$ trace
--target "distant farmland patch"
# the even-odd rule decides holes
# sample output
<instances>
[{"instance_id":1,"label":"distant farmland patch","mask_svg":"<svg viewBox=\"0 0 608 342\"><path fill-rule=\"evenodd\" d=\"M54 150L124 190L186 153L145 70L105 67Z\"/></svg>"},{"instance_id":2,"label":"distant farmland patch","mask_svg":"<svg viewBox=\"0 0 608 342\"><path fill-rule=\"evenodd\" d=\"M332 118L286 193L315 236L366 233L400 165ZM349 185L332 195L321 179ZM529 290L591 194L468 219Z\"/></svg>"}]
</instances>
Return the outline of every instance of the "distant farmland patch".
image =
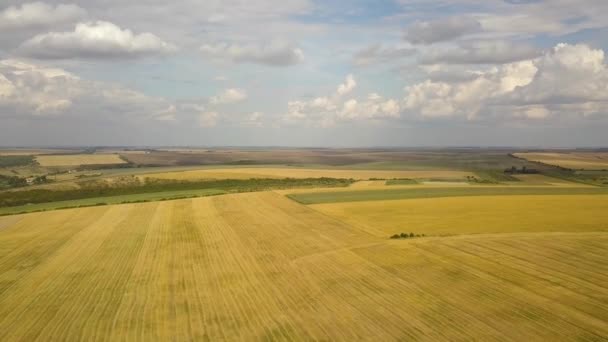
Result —
<instances>
[{"instance_id":1,"label":"distant farmland patch","mask_svg":"<svg viewBox=\"0 0 608 342\"><path fill-rule=\"evenodd\" d=\"M386 181L386 185L408 185L419 184L416 180L412 179L393 179L395 180L390 180Z\"/></svg>"},{"instance_id":2,"label":"distant farmland patch","mask_svg":"<svg viewBox=\"0 0 608 342\"><path fill-rule=\"evenodd\" d=\"M261 178L320 178L324 177L333 178L341 178L363 180L386 179L452 179L459 178L465 180L467 176L472 176L473 173L462 171L430 170L426 171L373 170L324 169L285 168L228 168L224 169L208 169L177 172L160 173L145 175L152 178L185 180L220 179L238 179Z\"/></svg>"},{"instance_id":3,"label":"distant farmland patch","mask_svg":"<svg viewBox=\"0 0 608 342\"><path fill-rule=\"evenodd\" d=\"M574 152L560 153L548 152L546 153L513 153L514 156L528 160L570 169L581 170L599 170L608 169L608 152Z\"/></svg>"},{"instance_id":4,"label":"distant farmland patch","mask_svg":"<svg viewBox=\"0 0 608 342\"><path fill-rule=\"evenodd\" d=\"M63 166L97 165L116 164L126 164L126 161L120 158L120 156L116 154L76 154L72 155L42 155L36 157L36 161L42 166L48 167Z\"/></svg>"},{"instance_id":5,"label":"distant farmland patch","mask_svg":"<svg viewBox=\"0 0 608 342\"><path fill-rule=\"evenodd\" d=\"M0 149L0 156L4 156L37 155L50 154L67 153L71 152L73 153L80 152L80 150L76 150L54 149L38 149L16 148L10 149Z\"/></svg>"}]
</instances>

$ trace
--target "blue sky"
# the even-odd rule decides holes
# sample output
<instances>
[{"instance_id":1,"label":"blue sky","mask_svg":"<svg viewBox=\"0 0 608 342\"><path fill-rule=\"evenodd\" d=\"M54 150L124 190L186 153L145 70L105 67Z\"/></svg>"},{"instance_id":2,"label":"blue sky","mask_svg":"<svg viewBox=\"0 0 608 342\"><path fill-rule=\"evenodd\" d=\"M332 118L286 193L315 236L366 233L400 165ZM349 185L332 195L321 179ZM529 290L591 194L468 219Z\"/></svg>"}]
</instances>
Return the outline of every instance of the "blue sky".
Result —
<instances>
[{"instance_id":1,"label":"blue sky","mask_svg":"<svg viewBox=\"0 0 608 342\"><path fill-rule=\"evenodd\" d=\"M182 1L54 0L35 2L3 0L0 7L0 145L265 145L288 146L441 146L460 145L505 146L605 146L608 142L608 71L604 52L607 48L608 2L598 0L508 1L455 0L337 1L287 0Z\"/></svg>"}]
</instances>

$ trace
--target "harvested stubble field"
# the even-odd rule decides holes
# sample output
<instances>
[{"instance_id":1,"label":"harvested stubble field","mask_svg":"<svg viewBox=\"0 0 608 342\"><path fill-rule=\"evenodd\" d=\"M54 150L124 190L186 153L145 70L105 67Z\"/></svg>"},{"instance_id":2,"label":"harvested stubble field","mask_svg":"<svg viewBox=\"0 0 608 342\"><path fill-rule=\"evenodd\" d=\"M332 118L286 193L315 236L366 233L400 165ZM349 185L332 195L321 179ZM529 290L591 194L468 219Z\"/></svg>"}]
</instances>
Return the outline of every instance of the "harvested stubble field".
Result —
<instances>
[{"instance_id":1,"label":"harvested stubble field","mask_svg":"<svg viewBox=\"0 0 608 342\"><path fill-rule=\"evenodd\" d=\"M310 206L318 211L338 219L369 233L380 237L387 236L403 231L436 235L554 231L558 232L603 231L608 233L608 193L604 195L522 195L420 198L393 200L384 200L318 204Z\"/></svg>"},{"instance_id":2,"label":"harvested stubble field","mask_svg":"<svg viewBox=\"0 0 608 342\"><path fill-rule=\"evenodd\" d=\"M608 169L608 152L569 152L565 153L545 152L541 152L537 153L513 153L516 157L525 159L531 161L540 162L548 165L552 165L570 169L581 170L581 169L590 170L601 170Z\"/></svg>"},{"instance_id":3,"label":"harvested stubble field","mask_svg":"<svg viewBox=\"0 0 608 342\"><path fill-rule=\"evenodd\" d=\"M69 166L92 165L124 164L127 163L116 154L74 154L72 155L42 155L36 157L36 161L42 166L46 167Z\"/></svg>"},{"instance_id":4,"label":"harvested stubble field","mask_svg":"<svg viewBox=\"0 0 608 342\"><path fill-rule=\"evenodd\" d=\"M569 233L514 233L424 238L394 241L330 217L270 191L174 201L75 209L0 218L0 340L348 340L600 340L608 335L608 232L592 232L592 226L574 226Z\"/></svg>"},{"instance_id":5,"label":"harvested stubble field","mask_svg":"<svg viewBox=\"0 0 608 342\"><path fill-rule=\"evenodd\" d=\"M207 169L195 170L178 172L156 173L140 176L145 177L164 179L187 180L218 179L239 179L262 178L318 178L323 177L334 178L359 179L363 180L374 179L382 179L405 178L417 179L426 178L440 178L452 179L457 178L464 179L468 176L473 176L473 173L464 171L436 170L419 171L379 170L359 170L337 169L317 169L295 168L261 168L241 168Z\"/></svg>"}]
</instances>

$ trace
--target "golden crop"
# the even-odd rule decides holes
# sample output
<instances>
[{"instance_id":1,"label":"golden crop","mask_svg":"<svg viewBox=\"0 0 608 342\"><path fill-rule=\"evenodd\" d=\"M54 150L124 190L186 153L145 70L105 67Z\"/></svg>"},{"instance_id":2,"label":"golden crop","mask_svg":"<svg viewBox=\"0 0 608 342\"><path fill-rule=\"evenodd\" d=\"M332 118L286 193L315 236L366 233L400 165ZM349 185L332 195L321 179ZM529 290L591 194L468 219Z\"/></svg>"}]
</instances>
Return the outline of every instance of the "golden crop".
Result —
<instances>
[{"instance_id":1,"label":"golden crop","mask_svg":"<svg viewBox=\"0 0 608 342\"><path fill-rule=\"evenodd\" d=\"M430 235L527 232L578 232L601 231L608 232L608 195L524 195L520 196L486 196L431 198L318 204L309 206L318 211L346 222L376 236L387 236L405 231Z\"/></svg>"},{"instance_id":2,"label":"golden crop","mask_svg":"<svg viewBox=\"0 0 608 342\"><path fill-rule=\"evenodd\" d=\"M376 340L599 340L608 335L607 271L608 232L591 232L607 222L604 199L572 196L579 204L559 198L544 207L525 209L524 203L492 212L508 223L499 225L503 231L526 231L533 228L537 233L484 234L392 240L373 230L343 222L269 191L172 201L63 210L14 216L0 217L0 341L69 340L129 340L133 341L202 340ZM480 233L483 220L491 229L498 219L490 219L491 206L508 205L498 199L471 198L487 215L475 216L449 208L442 202L420 207L430 214L433 207L438 215L435 224L450 211L457 222L469 222ZM559 233L533 216L533 210L545 209L565 200L569 211L591 226L566 229L574 220L561 223ZM453 232L469 232L469 226L457 225ZM564 217L557 208L551 212L563 221ZM512 196L509 201L526 200Z\"/></svg>"},{"instance_id":3,"label":"golden crop","mask_svg":"<svg viewBox=\"0 0 608 342\"><path fill-rule=\"evenodd\" d=\"M36 161L42 166L50 167L57 166L75 166L84 165L119 164L127 163L116 154L75 154L73 155L44 155L36 156Z\"/></svg>"}]
</instances>

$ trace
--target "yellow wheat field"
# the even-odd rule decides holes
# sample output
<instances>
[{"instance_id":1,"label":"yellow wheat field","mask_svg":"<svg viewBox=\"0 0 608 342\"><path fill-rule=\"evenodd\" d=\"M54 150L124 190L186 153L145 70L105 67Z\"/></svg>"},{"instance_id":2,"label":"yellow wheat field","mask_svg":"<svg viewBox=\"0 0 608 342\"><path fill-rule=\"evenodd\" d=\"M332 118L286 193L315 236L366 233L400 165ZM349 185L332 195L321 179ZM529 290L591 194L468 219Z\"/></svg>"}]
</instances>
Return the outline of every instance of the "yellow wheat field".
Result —
<instances>
[{"instance_id":1,"label":"yellow wheat field","mask_svg":"<svg viewBox=\"0 0 608 342\"><path fill-rule=\"evenodd\" d=\"M431 198L320 204L311 205L315 210L339 219L375 236L387 236L402 232L412 232L422 234L461 234L523 232L569 232L608 231L608 195L523 195L521 196L483 196Z\"/></svg>"},{"instance_id":2,"label":"yellow wheat field","mask_svg":"<svg viewBox=\"0 0 608 342\"><path fill-rule=\"evenodd\" d=\"M75 154L73 155L46 155L36 156L36 161L42 166L48 167L61 166L76 166L83 165L106 164L122 164L127 163L116 154Z\"/></svg>"},{"instance_id":3,"label":"yellow wheat field","mask_svg":"<svg viewBox=\"0 0 608 342\"><path fill-rule=\"evenodd\" d=\"M211 340L339 340L343 341L440 340L600 340L608 335L608 234L604 232L576 233L513 233L436 237L392 241L325 215L274 193L249 193L206 198L64 210L0 218L0 341L100 340L158 341ZM517 232L520 221L512 221L513 230Z\"/></svg>"},{"instance_id":4,"label":"yellow wheat field","mask_svg":"<svg viewBox=\"0 0 608 342\"><path fill-rule=\"evenodd\" d=\"M67 152L65 150L53 149L33 149L18 148L14 149L0 149L0 156L6 156L29 155L41 155L46 154L63 153Z\"/></svg>"},{"instance_id":5,"label":"yellow wheat field","mask_svg":"<svg viewBox=\"0 0 608 342\"><path fill-rule=\"evenodd\" d=\"M386 186L386 181L384 180L368 181L370 180L364 181L358 181L353 183L348 187L352 190L353 189L366 189L385 188Z\"/></svg>"},{"instance_id":6,"label":"yellow wheat field","mask_svg":"<svg viewBox=\"0 0 608 342\"><path fill-rule=\"evenodd\" d=\"M567 153L515 153L514 155L518 157L533 161L541 162L547 164L573 169L586 169L590 170L597 169L608 169L608 152L569 152Z\"/></svg>"},{"instance_id":7,"label":"yellow wheat field","mask_svg":"<svg viewBox=\"0 0 608 342\"><path fill-rule=\"evenodd\" d=\"M385 179L402 178L410 178L414 179L429 178L440 178L449 179L460 178L464 179L468 176L473 176L473 173L462 171L446 171L440 170L418 171L399 171L377 170L351 170L329 169L311 169L289 168L227 168L223 169L207 169L187 171L159 173L149 174L141 177L147 177L165 179L190 180L215 179L239 179L262 178L318 178L322 177L337 178L349 178L365 180L373 178Z\"/></svg>"}]
</instances>

